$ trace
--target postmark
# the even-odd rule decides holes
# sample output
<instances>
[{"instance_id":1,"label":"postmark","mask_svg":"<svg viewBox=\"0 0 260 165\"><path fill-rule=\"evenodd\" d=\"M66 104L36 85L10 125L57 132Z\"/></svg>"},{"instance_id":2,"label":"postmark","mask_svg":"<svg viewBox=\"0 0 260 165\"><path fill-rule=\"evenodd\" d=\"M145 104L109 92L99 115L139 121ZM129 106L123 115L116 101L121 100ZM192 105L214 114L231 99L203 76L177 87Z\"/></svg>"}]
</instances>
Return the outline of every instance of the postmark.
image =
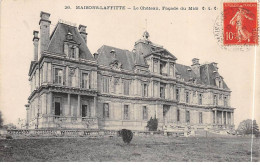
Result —
<instances>
[{"instance_id":1,"label":"postmark","mask_svg":"<svg viewBox=\"0 0 260 165\"><path fill-rule=\"evenodd\" d=\"M240 3L232 2L224 2L223 5L223 45L258 45L258 30L257 7L257 3L251 2L238 2Z\"/></svg>"}]
</instances>

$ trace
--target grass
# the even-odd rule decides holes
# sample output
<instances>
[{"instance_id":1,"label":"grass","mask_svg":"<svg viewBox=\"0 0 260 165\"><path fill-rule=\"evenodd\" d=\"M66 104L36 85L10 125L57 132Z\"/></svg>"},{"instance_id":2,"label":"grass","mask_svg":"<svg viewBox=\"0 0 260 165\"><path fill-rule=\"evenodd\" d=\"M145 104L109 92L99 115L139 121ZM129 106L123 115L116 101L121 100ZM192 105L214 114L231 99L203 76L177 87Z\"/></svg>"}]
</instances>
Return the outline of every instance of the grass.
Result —
<instances>
[{"instance_id":1,"label":"grass","mask_svg":"<svg viewBox=\"0 0 260 165\"><path fill-rule=\"evenodd\" d=\"M251 139L239 137L237 138L207 138L203 137L197 138L196 137L182 138L158 136L142 137L138 136L134 136L132 142L128 145L123 143L122 139L120 137L95 139L83 138L58 138L26 139L0 140L0 161L82 161L143 161L219 161L251 161ZM260 139L254 139L253 156L253 161L259 161L260 159L259 155L260 151Z\"/></svg>"}]
</instances>

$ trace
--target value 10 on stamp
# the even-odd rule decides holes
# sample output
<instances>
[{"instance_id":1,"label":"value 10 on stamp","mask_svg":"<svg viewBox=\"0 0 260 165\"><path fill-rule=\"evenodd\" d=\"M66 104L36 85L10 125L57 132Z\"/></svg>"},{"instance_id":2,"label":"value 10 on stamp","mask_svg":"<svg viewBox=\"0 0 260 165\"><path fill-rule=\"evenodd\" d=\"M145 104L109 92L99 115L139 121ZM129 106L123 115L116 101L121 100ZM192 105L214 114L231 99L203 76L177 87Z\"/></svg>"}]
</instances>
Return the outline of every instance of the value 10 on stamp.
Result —
<instances>
[{"instance_id":1,"label":"value 10 on stamp","mask_svg":"<svg viewBox=\"0 0 260 165\"><path fill-rule=\"evenodd\" d=\"M228 2L223 4L224 24L224 32L223 37L225 38L223 39L224 45L257 45L258 43L258 26L257 7L257 3L250 2L238 3L230 2Z\"/></svg>"}]
</instances>

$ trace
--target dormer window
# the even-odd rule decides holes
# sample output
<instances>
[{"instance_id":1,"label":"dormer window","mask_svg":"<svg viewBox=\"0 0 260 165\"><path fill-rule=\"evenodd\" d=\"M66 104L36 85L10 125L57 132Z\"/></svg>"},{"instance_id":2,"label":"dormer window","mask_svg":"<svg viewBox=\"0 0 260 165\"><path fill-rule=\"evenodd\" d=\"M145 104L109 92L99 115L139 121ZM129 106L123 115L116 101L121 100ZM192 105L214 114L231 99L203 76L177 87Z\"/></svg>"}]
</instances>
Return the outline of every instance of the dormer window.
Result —
<instances>
[{"instance_id":1,"label":"dormer window","mask_svg":"<svg viewBox=\"0 0 260 165\"><path fill-rule=\"evenodd\" d=\"M220 76L215 79L216 85L218 88L223 88L223 81L221 76Z\"/></svg>"},{"instance_id":2,"label":"dormer window","mask_svg":"<svg viewBox=\"0 0 260 165\"><path fill-rule=\"evenodd\" d=\"M73 37L72 33L68 32L66 37L68 41L69 40L72 40L73 38Z\"/></svg>"},{"instance_id":3,"label":"dormer window","mask_svg":"<svg viewBox=\"0 0 260 165\"><path fill-rule=\"evenodd\" d=\"M64 51L65 55L69 58L75 59L79 59L79 44L78 44L73 40L73 36L69 31L68 34L66 36L66 40L64 42Z\"/></svg>"},{"instance_id":4,"label":"dormer window","mask_svg":"<svg viewBox=\"0 0 260 165\"><path fill-rule=\"evenodd\" d=\"M74 58L76 58L75 54L76 54L75 50L76 52L76 48L73 47L75 46L69 46L69 54L68 52L69 56L69 57Z\"/></svg>"}]
</instances>

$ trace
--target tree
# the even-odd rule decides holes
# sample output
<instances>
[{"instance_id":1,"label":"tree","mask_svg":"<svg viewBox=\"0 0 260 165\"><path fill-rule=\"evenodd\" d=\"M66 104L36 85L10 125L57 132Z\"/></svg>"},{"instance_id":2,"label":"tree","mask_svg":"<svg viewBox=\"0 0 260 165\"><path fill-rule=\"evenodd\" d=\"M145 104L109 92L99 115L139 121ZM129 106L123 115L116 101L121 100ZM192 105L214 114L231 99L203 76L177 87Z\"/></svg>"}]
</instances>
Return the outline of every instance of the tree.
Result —
<instances>
[{"instance_id":1,"label":"tree","mask_svg":"<svg viewBox=\"0 0 260 165\"><path fill-rule=\"evenodd\" d=\"M133 137L133 134L131 130L123 129L121 131L121 135L124 142L125 143L129 144L131 141Z\"/></svg>"},{"instance_id":2,"label":"tree","mask_svg":"<svg viewBox=\"0 0 260 165\"><path fill-rule=\"evenodd\" d=\"M246 119L248 120L245 120L241 122L240 123L237 129L237 132L240 134L244 135L248 135L253 133L256 136L260 135L259 134L259 128L256 122L256 120ZM253 122L253 126L252 124Z\"/></svg>"},{"instance_id":3,"label":"tree","mask_svg":"<svg viewBox=\"0 0 260 165\"><path fill-rule=\"evenodd\" d=\"M147 121L147 126L146 126L149 130L150 131L157 131L158 125L158 119L155 117L153 120L152 116L148 122Z\"/></svg>"},{"instance_id":4,"label":"tree","mask_svg":"<svg viewBox=\"0 0 260 165\"><path fill-rule=\"evenodd\" d=\"M3 125L2 112L0 110L0 128L4 127L3 126Z\"/></svg>"}]
</instances>

